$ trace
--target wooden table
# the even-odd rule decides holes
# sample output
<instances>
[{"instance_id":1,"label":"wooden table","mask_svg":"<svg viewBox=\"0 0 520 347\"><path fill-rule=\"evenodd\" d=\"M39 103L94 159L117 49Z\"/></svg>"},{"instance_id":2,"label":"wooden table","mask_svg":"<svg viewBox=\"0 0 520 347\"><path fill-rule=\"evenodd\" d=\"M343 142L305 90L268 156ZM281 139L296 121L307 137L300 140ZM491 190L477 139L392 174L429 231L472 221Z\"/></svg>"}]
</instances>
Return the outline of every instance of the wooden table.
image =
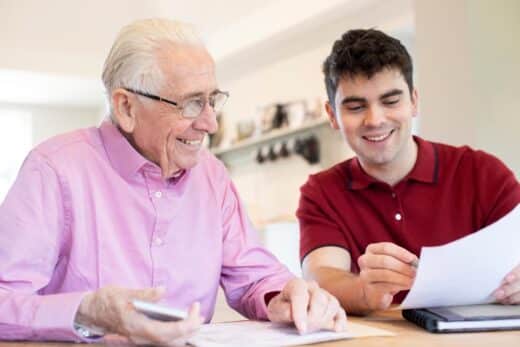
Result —
<instances>
[{"instance_id":1,"label":"wooden table","mask_svg":"<svg viewBox=\"0 0 520 347\"><path fill-rule=\"evenodd\" d=\"M464 347L468 346L475 347L483 346L490 347L520 347L520 330L513 331L497 332L468 333L460 334L436 334L430 333L404 320L401 316L399 311L389 311L377 313L364 318L354 317L349 317L350 321L388 330L396 334L394 337L371 337L323 343L312 345L318 347L354 347L358 346L365 347L378 346L391 347L395 346L404 347ZM20 342L16 343L12 342L0 342L0 347L65 347L82 346L77 344L67 343ZM101 345L89 344L84 346L107 346Z\"/></svg>"}]
</instances>

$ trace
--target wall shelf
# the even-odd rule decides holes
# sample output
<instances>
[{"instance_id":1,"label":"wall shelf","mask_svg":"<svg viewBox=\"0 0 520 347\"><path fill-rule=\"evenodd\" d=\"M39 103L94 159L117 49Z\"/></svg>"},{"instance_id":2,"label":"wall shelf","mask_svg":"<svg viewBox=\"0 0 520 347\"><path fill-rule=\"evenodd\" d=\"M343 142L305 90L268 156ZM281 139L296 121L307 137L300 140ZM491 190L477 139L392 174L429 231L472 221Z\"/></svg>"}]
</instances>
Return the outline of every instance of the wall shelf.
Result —
<instances>
[{"instance_id":1,"label":"wall shelf","mask_svg":"<svg viewBox=\"0 0 520 347\"><path fill-rule=\"evenodd\" d=\"M306 134L325 126L328 126L329 122L326 117L320 117L320 118L309 121L296 128L285 128L272 130L268 133L258 137L246 139L226 148L215 148L210 151L218 157L222 157L243 151L257 148L269 144L290 139L297 136Z\"/></svg>"}]
</instances>

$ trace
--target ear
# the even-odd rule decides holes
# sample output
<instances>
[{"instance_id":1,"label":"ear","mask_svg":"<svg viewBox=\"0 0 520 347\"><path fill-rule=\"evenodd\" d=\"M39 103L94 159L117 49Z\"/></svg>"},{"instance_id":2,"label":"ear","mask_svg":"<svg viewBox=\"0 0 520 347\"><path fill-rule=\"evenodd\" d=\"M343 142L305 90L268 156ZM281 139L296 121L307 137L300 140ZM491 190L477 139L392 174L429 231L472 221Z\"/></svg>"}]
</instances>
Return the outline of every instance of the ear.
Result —
<instances>
[{"instance_id":1,"label":"ear","mask_svg":"<svg viewBox=\"0 0 520 347\"><path fill-rule=\"evenodd\" d=\"M135 96L126 90L121 88L118 88L112 91L111 99L112 97L113 112L118 124L123 131L127 133L132 133L135 127L136 121L132 103L132 98L135 98Z\"/></svg>"},{"instance_id":2,"label":"ear","mask_svg":"<svg viewBox=\"0 0 520 347\"><path fill-rule=\"evenodd\" d=\"M412 109L412 113L413 117L416 117L418 113L418 93L416 88L414 88L411 94Z\"/></svg>"},{"instance_id":3,"label":"ear","mask_svg":"<svg viewBox=\"0 0 520 347\"><path fill-rule=\"evenodd\" d=\"M335 113L334 109L328 100L325 104L325 109L329 119L330 124L333 129L337 130L340 128L339 127Z\"/></svg>"}]
</instances>

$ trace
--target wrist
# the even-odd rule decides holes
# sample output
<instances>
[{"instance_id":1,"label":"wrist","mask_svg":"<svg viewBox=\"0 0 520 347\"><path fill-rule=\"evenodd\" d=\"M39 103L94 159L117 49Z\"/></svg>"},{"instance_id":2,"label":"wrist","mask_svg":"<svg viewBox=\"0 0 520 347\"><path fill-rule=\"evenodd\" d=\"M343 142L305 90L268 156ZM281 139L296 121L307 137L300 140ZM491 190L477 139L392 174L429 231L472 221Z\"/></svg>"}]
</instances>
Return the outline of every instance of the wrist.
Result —
<instances>
[{"instance_id":1,"label":"wrist","mask_svg":"<svg viewBox=\"0 0 520 347\"><path fill-rule=\"evenodd\" d=\"M94 319L90 311L91 311L91 307L93 299L94 293L88 293L83 297L82 301L81 301L75 316L74 322L81 325L86 325L95 324Z\"/></svg>"}]
</instances>

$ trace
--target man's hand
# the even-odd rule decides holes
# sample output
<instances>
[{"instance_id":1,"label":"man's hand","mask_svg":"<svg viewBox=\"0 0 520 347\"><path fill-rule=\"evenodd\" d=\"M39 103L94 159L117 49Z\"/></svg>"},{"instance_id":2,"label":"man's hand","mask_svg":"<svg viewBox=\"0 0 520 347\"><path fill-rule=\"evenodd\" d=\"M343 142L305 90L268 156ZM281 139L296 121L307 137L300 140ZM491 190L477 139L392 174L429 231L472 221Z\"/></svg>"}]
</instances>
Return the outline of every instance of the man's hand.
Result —
<instances>
[{"instance_id":1,"label":"man's hand","mask_svg":"<svg viewBox=\"0 0 520 347\"><path fill-rule=\"evenodd\" d=\"M321 288L314 282L307 282L301 279L293 279L287 283L281 292L270 300L268 307L268 317L270 321L280 323L294 323L300 333L312 332L322 329L333 330L338 332L346 330L346 315L336 298Z\"/></svg>"},{"instance_id":2,"label":"man's hand","mask_svg":"<svg viewBox=\"0 0 520 347\"><path fill-rule=\"evenodd\" d=\"M414 265L418 260L417 256L407 250L392 243L386 242L370 244L363 255L358 258L358 264L360 268L360 279L366 304L368 310L379 310L386 309L391 305L394 295L400 291L410 289L415 278L416 270Z\"/></svg>"},{"instance_id":3,"label":"man's hand","mask_svg":"<svg viewBox=\"0 0 520 347\"><path fill-rule=\"evenodd\" d=\"M494 295L498 302L505 304L520 304L520 265L518 265L508 274L505 277L502 281L501 285L495 290Z\"/></svg>"},{"instance_id":4,"label":"man's hand","mask_svg":"<svg viewBox=\"0 0 520 347\"><path fill-rule=\"evenodd\" d=\"M104 329L106 333L118 334L126 337L136 344L140 344L168 346L184 345L186 338L198 328L204 320L200 315L200 306L197 302L190 308L188 318L184 320L175 322L163 322L151 319L136 311L131 302L133 298L153 302L158 301L164 294L164 288L154 288L139 290L133 290L111 287L106 287L85 296L81 303L76 316L76 322L86 325L94 325Z\"/></svg>"}]
</instances>

